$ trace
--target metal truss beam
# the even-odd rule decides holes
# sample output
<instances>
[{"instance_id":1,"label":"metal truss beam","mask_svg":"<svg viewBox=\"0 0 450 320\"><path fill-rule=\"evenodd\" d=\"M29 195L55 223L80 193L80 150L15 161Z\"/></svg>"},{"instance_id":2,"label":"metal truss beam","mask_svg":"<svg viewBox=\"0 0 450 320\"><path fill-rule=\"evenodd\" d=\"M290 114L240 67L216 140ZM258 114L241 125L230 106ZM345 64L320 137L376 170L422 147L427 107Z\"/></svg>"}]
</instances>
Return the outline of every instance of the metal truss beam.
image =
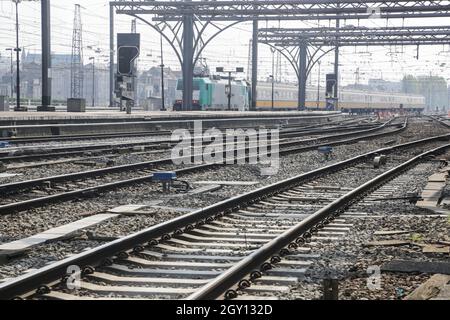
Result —
<instances>
[{"instance_id":1,"label":"metal truss beam","mask_svg":"<svg viewBox=\"0 0 450 320\"><path fill-rule=\"evenodd\" d=\"M440 27L389 27L373 29L365 28L349 27L337 29L331 28L293 29L277 29L273 28L267 29L260 29L259 37L265 39L272 41L288 41L301 39L310 42L326 42L338 38L342 41L350 39L358 39L362 41L380 40L384 41L397 40L414 40L433 39L438 40L450 36L450 26L444 26Z\"/></svg>"},{"instance_id":2,"label":"metal truss beam","mask_svg":"<svg viewBox=\"0 0 450 320\"><path fill-rule=\"evenodd\" d=\"M303 34L314 36L318 34L339 35L365 33L371 33L379 32L385 34L385 33L424 32L428 34L432 33L449 32L450 26L405 26L395 27L395 26L371 28L362 26L344 26L346 27L341 27L337 30L336 28L321 27L315 28L260 28L260 32L267 34L286 34L297 33L301 32Z\"/></svg>"},{"instance_id":3,"label":"metal truss beam","mask_svg":"<svg viewBox=\"0 0 450 320\"><path fill-rule=\"evenodd\" d=\"M307 41L310 45L319 46L337 45L341 46L364 45L408 44L413 44L415 45L433 43L446 44L450 36L450 26L432 27L423 26L425 27L389 27L373 29L354 27L349 27L337 29L333 28L284 29L276 28L261 29L258 36L261 42L285 46L295 45L301 41Z\"/></svg>"},{"instance_id":4,"label":"metal truss beam","mask_svg":"<svg viewBox=\"0 0 450 320\"><path fill-rule=\"evenodd\" d=\"M151 14L156 16L153 20L179 21L183 15L192 14L201 20L214 18L215 21L258 20L285 20L292 19L296 20L349 19L388 18L411 18L445 16L450 16L450 1L376 1L372 0L366 1L350 1L342 0L333 2L322 0L300 0L280 1L276 0L268 1L191 1L187 2L177 1L153 1L137 0L133 1L116 1L112 2L119 14Z\"/></svg>"},{"instance_id":5,"label":"metal truss beam","mask_svg":"<svg viewBox=\"0 0 450 320\"><path fill-rule=\"evenodd\" d=\"M306 88L306 78L318 60L334 48L338 48L346 46L373 46L412 45L441 45L450 44L450 26L432 27L388 27L373 29L362 27L320 28L260 28L258 35L258 41L282 52L284 56L291 64L299 80L299 108L304 104L303 93ZM306 70L302 70L301 66L305 55L298 53L306 44L311 48L316 48L315 55L321 50L324 54L314 59L314 55L310 55L308 66ZM336 49L335 64L335 73L338 74L338 67L339 55ZM327 51L322 48L333 48ZM300 62L296 63L300 55Z\"/></svg>"},{"instance_id":6,"label":"metal truss beam","mask_svg":"<svg viewBox=\"0 0 450 320\"><path fill-rule=\"evenodd\" d=\"M259 20L297 20L336 20L338 25L340 20L383 19L441 17L450 17L450 1L381 1L339 0L332 2L325 0L256 0L252 1L244 0L194 1L190 0L178 1L162 1L135 0L131 1L111 1L109 6L119 14L125 14L133 16L144 21L162 34L167 41L171 44L181 63L184 77L184 86L183 91L191 91L193 74L192 70L199 56L207 44L222 31L237 23L245 21L254 21L254 34L257 29L255 23ZM299 46L298 39L277 38L267 42L275 46ZM256 94L256 78L257 41L254 41L253 52L253 70L252 92ZM338 61L339 46L346 45L338 36L334 35L335 41L321 41L325 44L336 46L336 61ZM207 41L203 41L202 36L207 26L212 26L218 29L217 33ZM191 103L191 94L183 92L183 107L188 108ZM232 22L228 27L220 27L214 23L219 21L228 21ZM367 42L347 42L348 45L366 45ZM151 15L153 23L142 18L143 15ZM170 33L169 37L164 35L163 27L167 27ZM193 37L193 46L186 36ZM376 43L381 43L379 39L375 39ZM398 41L398 39L389 39L389 41ZM300 60L296 60L294 64L298 64ZM186 17L191 17L188 23ZM432 40L426 40L432 45ZM434 42L443 40L433 39ZM314 45L321 45L317 41ZM340 32L335 30L336 34Z\"/></svg>"},{"instance_id":7,"label":"metal truss beam","mask_svg":"<svg viewBox=\"0 0 450 320\"><path fill-rule=\"evenodd\" d=\"M450 44L450 35L438 38L432 37L403 38L366 39L362 38L360 39L356 38L338 39L327 39L321 40L319 39L308 41L308 45L315 46L327 47L334 46L344 47L353 46L378 46L401 45L405 46L416 45L445 45ZM297 39L286 39L282 40L278 39L274 39L270 40L260 40L259 43L270 44L277 47L291 47L298 46L300 41Z\"/></svg>"}]
</instances>

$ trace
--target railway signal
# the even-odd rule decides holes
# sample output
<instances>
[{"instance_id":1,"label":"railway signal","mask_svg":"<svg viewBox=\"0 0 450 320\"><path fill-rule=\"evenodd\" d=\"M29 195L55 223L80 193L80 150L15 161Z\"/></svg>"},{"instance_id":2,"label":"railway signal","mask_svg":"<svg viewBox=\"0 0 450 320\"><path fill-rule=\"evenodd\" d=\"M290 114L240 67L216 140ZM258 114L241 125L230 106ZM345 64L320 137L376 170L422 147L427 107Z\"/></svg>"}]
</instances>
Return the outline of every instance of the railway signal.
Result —
<instances>
[{"instance_id":1,"label":"railway signal","mask_svg":"<svg viewBox=\"0 0 450 320\"><path fill-rule=\"evenodd\" d=\"M123 76L133 76L133 64L139 55L139 48L134 46L122 46L118 48L118 73Z\"/></svg>"},{"instance_id":2,"label":"railway signal","mask_svg":"<svg viewBox=\"0 0 450 320\"><path fill-rule=\"evenodd\" d=\"M233 95L232 92L232 84L231 80L232 78L232 73L244 73L244 68L242 67L238 67L234 70L230 69L226 69L223 67L217 67L216 70L217 73L228 73L228 83L225 87L225 93L228 99L228 110L231 111L231 99Z\"/></svg>"},{"instance_id":3,"label":"railway signal","mask_svg":"<svg viewBox=\"0 0 450 320\"><path fill-rule=\"evenodd\" d=\"M116 83L116 92L117 96L120 100L120 105L122 105L122 101L126 101L126 108L127 114L130 114L135 100L135 89L133 83L133 78L136 77L136 70L134 67L135 60L139 57L140 51L140 34L134 33L121 33L117 35L117 47L118 60Z\"/></svg>"},{"instance_id":4,"label":"railway signal","mask_svg":"<svg viewBox=\"0 0 450 320\"><path fill-rule=\"evenodd\" d=\"M337 87L337 75L335 74L327 74L326 77L326 109L332 111L333 109L334 111L337 104L338 98L336 97Z\"/></svg>"}]
</instances>

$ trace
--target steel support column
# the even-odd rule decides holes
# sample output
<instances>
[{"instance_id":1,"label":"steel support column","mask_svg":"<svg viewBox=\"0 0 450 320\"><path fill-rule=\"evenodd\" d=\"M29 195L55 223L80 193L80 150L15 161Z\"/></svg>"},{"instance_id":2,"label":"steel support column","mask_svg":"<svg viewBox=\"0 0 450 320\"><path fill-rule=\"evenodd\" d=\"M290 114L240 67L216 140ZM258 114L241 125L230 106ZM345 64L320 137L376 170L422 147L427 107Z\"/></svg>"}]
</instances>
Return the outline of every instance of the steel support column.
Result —
<instances>
[{"instance_id":1,"label":"steel support column","mask_svg":"<svg viewBox=\"0 0 450 320\"><path fill-rule=\"evenodd\" d=\"M192 111L193 91L193 71L194 67L193 63L194 43L194 29L193 14L186 14L183 18L183 67L182 65L183 73L183 100L182 111Z\"/></svg>"},{"instance_id":2,"label":"steel support column","mask_svg":"<svg viewBox=\"0 0 450 320\"><path fill-rule=\"evenodd\" d=\"M16 53L16 106L14 110L17 111L25 111L26 109L21 107L21 95L20 74L20 51L21 53L19 38L19 5L18 7L19 3L17 0L15 3L16 12L15 10L16 16L16 47L14 50Z\"/></svg>"},{"instance_id":3,"label":"steel support column","mask_svg":"<svg viewBox=\"0 0 450 320\"><path fill-rule=\"evenodd\" d=\"M51 41L50 36L51 32L50 11L50 0L41 0L41 19L42 41L42 105L38 107L38 111L55 111L55 108L51 106L51 93L52 86L51 73Z\"/></svg>"},{"instance_id":4,"label":"steel support column","mask_svg":"<svg viewBox=\"0 0 450 320\"><path fill-rule=\"evenodd\" d=\"M258 33L259 25L258 20L254 20L253 23L253 30L252 53L252 77L251 81L252 85L251 92L252 98L251 107L251 111L256 111L257 105L257 93L258 71Z\"/></svg>"},{"instance_id":5,"label":"steel support column","mask_svg":"<svg viewBox=\"0 0 450 320\"><path fill-rule=\"evenodd\" d=\"M114 99L115 84L114 65L114 55L115 51L114 46L114 6L110 5L110 31L109 29L110 36L110 54L109 79L110 84L109 85L110 88L109 93L109 107L112 108L115 106Z\"/></svg>"},{"instance_id":6,"label":"steel support column","mask_svg":"<svg viewBox=\"0 0 450 320\"><path fill-rule=\"evenodd\" d=\"M299 111L305 110L306 106L306 94L307 72L307 44L306 42L302 42L300 43L299 52L299 66L298 71L299 69L298 78L299 91L298 94L298 110L301 110Z\"/></svg>"},{"instance_id":7,"label":"steel support column","mask_svg":"<svg viewBox=\"0 0 450 320\"><path fill-rule=\"evenodd\" d=\"M335 88L334 93L334 97L336 100L335 106L336 110L339 110L339 49L339 45L336 45L335 54L334 71L336 78ZM340 19L336 20L336 30L339 31L340 25ZM337 43L339 39L337 37Z\"/></svg>"}]
</instances>

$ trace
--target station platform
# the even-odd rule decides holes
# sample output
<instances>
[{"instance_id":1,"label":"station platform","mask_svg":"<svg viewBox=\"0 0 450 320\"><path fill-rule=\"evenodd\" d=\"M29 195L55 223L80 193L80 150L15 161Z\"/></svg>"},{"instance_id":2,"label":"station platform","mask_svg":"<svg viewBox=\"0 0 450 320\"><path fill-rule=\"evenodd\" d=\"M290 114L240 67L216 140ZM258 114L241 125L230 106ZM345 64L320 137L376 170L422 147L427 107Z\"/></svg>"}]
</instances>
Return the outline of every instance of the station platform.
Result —
<instances>
[{"instance_id":1,"label":"station platform","mask_svg":"<svg viewBox=\"0 0 450 320\"><path fill-rule=\"evenodd\" d=\"M72 120L162 120L181 119L185 120L192 119L216 119L239 118L276 118L313 117L324 117L340 115L340 112L311 111L265 112L247 112L225 111L193 111L189 112L155 111L148 112L144 111L139 111L133 112L130 116L117 110L103 110L101 111L88 111L84 113L52 112L0 112L0 121L37 121Z\"/></svg>"},{"instance_id":2,"label":"station platform","mask_svg":"<svg viewBox=\"0 0 450 320\"><path fill-rule=\"evenodd\" d=\"M0 137L6 137L13 136L17 137L73 135L78 134L144 132L165 130L172 131L178 129L192 129L196 121L201 120L203 128L228 128L259 127L274 128L285 125L314 125L344 120L344 115L339 112L210 112L160 112L136 112L130 115L117 111L91 111L84 113L50 112L0 112Z\"/></svg>"}]
</instances>

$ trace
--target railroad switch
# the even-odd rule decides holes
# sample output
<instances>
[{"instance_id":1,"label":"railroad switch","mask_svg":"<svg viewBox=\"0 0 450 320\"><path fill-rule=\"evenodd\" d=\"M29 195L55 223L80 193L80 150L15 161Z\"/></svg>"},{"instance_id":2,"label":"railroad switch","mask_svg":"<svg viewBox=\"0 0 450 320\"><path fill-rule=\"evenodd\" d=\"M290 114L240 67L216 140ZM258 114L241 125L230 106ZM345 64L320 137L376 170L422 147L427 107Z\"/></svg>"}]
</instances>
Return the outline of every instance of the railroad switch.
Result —
<instances>
[{"instance_id":1,"label":"railroad switch","mask_svg":"<svg viewBox=\"0 0 450 320\"><path fill-rule=\"evenodd\" d=\"M339 283L337 279L324 279L323 282L323 300L329 301L332 300L339 300Z\"/></svg>"},{"instance_id":2,"label":"railroad switch","mask_svg":"<svg viewBox=\"0 0 450 320\"><path fill-rule=\"evenodd\" d=\"M333 148L329 146L324 146L326 147L320 147L318 148L318 152L324 155L324 159L328 161L329 160L332 158L333 154Z\"/></svg>"},{"instance_id":3,"label":"railroad switch","mask_svg":"<svg viewBox=\"0 0 450 320\"><path fill-rule=\"evenodd\" d=\"M4 141L0 141L0 148L6 148L10 147L10 146L9 142Z\"/></svg>"},{"instance_id":4,"label":"railroad switch","mask_svg":"<svg viewBox=\"0 0 450 320\"><path fill-rule=\"evenodd\" d=\"M179 192L188 192L191 188L188 182L184 181L178 180L175 172L157 172L153 174L152 180L155 182L162 182L163 192L168 194L171 190L171 188L175 188Z\"/></svg>"},{"instance_id":5,"label":"railroad switch","mask_svg":"<svg viewBox=\"0 0 450 320\"><path fill-rule=\"evenodd\" d=\"M376 169L381 167L379 166L385 165L387 162L387 157L385 155L381 155L376 157L375 157L373 162L375 170Z\"/></svg>"},{"instance_id":6,"label":"railroad switch","mask_svg":"<svg viewBox=\"0 0 450 320\"><path fill-rule=\"evenodd\" d=\"M15 130L2 130L4 131L0 131L0 137L7 137L12 138L17 136L17 131Z\"/></svg>"},{"instance_id":7,"label":"railroad switch","mask_svg":"<svg viewBox=\"0 0 450 320\"><path fill-rule=\"evenodd\" d=\"M170 189L173 183L173 182L177 177L175 172L158 172L153 174L152 180L155 182L161 182L163 187L163 192L166 193L170 192Z\"/></svg>"}]
</instances>

